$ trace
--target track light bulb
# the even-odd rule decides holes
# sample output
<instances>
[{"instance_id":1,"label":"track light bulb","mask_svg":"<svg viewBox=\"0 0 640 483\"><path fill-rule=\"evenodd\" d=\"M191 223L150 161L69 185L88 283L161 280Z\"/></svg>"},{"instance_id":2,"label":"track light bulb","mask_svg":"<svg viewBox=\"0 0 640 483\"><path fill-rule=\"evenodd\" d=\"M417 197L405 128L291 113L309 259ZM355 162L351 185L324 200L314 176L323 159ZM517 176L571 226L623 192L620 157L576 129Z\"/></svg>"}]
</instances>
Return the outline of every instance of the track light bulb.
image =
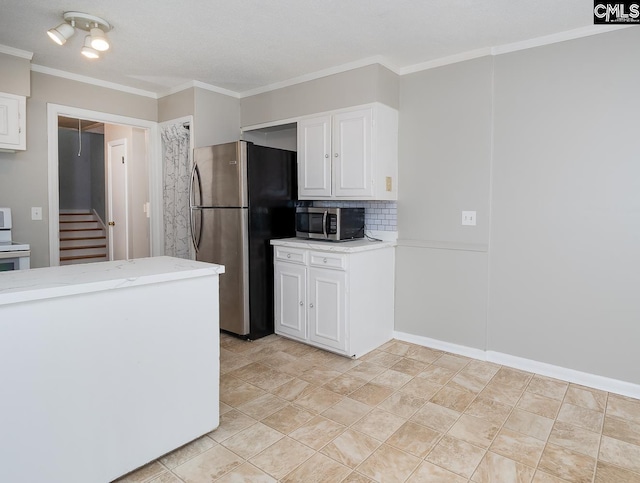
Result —
<instances>
[{"instance_id":1,"label":"track light bulb","mask_svg":"<svg viewBox=\"0 0 640 483\"><path fill-rule=\"evenodd\" d=\"M63 45L75 32L75 30L73 26L65 22L56 27L51 29L47 31L47 33L51 39L59 45Z\"/></svg>"},{"instance_id":2,"label":"track light bulb","mask_svg":"<svg viewBox=\"0 0 640 483\"><path fill-rule=\"evenodd\" d=\"M98 51L104 51L108 50L110 46L105 34L99 27L95 27L90 29L91 41L91 47Z\"/></svg>"},{"instance_id":3,"label":"track light bulb","mask_svg":"<svg viewBox=\"0 0 640 483\"><path fill-rule=\"evenodd\" d=\"M81 50L81 53L86 57L90 59L96 59L100 56L98 51L91 47L91 36L87 35L85 38L84 45Z\"/></svg>"}]
</instances>

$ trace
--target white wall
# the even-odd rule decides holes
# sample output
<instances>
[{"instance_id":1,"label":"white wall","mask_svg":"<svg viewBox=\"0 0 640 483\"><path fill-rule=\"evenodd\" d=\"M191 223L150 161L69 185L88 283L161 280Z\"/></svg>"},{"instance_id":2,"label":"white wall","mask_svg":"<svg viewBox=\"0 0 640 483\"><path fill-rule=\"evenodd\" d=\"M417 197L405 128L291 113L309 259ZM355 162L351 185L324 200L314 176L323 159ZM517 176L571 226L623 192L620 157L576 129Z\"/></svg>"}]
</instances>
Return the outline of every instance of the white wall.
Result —
<instances>
[{"instance_id":1,"label":"white wall","mask_svg":"<svg viewBox=\"0 0 640 483\"><path fill-rule=\"evenodd\" d=\"M640 336L640 162L637 139L640 126L640 65L637 61L640 29L631 28L527 50L469 61L402 77L400 92L400 164L398 212L399 245L397 253L396 330L411 334L537 361L640 385L640 352L637 347ZM478 227L460 227L461 209L478 210Z\"/></svg>"}]
</instances>

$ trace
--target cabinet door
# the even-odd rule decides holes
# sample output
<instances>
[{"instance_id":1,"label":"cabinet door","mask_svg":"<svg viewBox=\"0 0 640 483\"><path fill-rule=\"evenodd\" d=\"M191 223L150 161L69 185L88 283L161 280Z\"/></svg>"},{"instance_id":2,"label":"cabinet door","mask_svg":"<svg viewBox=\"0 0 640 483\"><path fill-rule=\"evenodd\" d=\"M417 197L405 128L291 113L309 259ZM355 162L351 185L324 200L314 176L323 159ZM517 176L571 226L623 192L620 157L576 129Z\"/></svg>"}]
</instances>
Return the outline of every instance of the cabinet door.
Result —
<instances>
[{"instance_id":1,"label":"cabinet door","mask_svg":"<svg viewBox=\"0 0 640 483\"><path fill-rule=\"evenodd\" d=\"M336 114L333 118L332 144L333 148L333 183L334 189L333 193L335 197L352 197L363 199L373 196L372 171L372 110L368 108Z\"/></svg>"},{"instance_id":2,"label":"cabinet door","mask_svg":"<svg viewBox=\"0 0 640 483\"><path fill-rule=\"evenodd\" d=\"M7 149L19 149L23 150L26 148L24 131L25 127L25 98L23 97L0 93L0 148Z\"/></svg>"},{"instance_id":3,"label":"cabinet door","mask_svg":"<svg viewBox=\"0 0 640 483\"><path fill-rule=\"evenodd\" d=\"M297 153L298 167L298 196L302 199L314 199L331 196L331 145L330 116L323 116L298 122L298 149Z\"/></svg>"},{"instance_id":4,"label":"cabinet door","mask_svg":"<svg viewBox=\"0 0 640 483\"><path fill-rule=\"evenodd\" d=\"M346 306L345 302L346 298L345 288L346 284L346 272L326 269L312 269L308 269L308 287L307 302L308 310L309 342L342 352L346 352L346 330L345 326Z\"/></svg>"},{"instance_id":5,"label":"cabinet door","mask_svg":"<svg viewBox=\"0 0 640 483\"><path fill-rule=\"evenodd\" d=\"M287 263L276 263L274 267L275 284L274 291L275 302L274 306L275 326L275 333L292 337L301 340L306 340L307 336L305 288L306 268L303 266Z\"/></svg>"}]
</instances>

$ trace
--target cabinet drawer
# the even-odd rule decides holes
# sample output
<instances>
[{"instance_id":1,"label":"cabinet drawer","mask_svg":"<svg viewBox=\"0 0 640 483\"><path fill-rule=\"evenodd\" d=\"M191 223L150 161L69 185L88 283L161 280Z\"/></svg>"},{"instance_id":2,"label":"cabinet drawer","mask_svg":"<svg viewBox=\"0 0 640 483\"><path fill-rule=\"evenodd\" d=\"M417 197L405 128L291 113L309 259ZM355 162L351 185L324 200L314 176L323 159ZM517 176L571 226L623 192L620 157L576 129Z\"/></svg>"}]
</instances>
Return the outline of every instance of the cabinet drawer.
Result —
<instances>
[{"instance_id":1,"label":"cabinet drawer","mask_svg":"<svg viewBox=\"0 0 640 483\"><path fill-rule=\"evenodd\" d=\"M275 259L279 261L283 261L293 263L305 265L307 262L307 251L299 249L277 246L275 248Z\"/></svg>"},{"instance_id":2,"label":"cabinet drawer","mask_svg":"<svg viewBox=\"0 0 640 483\"><path fill-rule=\"evenodd\" d=\"M319 252L310 252L310 256L309 265L314 267L318 267L329 268L339 270L346 270L346 255L342 255L333 253Z\"/></svg>"}]
</instances>

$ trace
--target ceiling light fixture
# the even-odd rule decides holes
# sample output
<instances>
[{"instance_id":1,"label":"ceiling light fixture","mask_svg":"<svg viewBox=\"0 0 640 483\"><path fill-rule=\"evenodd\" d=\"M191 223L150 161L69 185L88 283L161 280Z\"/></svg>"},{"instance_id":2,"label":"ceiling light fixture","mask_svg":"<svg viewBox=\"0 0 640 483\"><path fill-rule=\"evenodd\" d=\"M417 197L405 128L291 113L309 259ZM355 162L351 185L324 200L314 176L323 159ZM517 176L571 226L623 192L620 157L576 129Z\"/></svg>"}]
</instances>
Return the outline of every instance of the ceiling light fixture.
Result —
<instances>
[{"instance_id":1,"label":"ceiling light fixture","mask_svg":"<svg viewBox=\"0 0 640 483\"><path fill-rule=\"evenodd\" d=\"M47 32L50 38L59 45L64 45L67 40L73 35L76 29L80 29L90 33L85 38L84 44L81 50L82 54L91 59L99 58L99 53L109 49L110 45L106 35L113 27L105 20L99 17L79 12L64 12L63 17L65 22Z\"/></svg>"}]
</instances>

